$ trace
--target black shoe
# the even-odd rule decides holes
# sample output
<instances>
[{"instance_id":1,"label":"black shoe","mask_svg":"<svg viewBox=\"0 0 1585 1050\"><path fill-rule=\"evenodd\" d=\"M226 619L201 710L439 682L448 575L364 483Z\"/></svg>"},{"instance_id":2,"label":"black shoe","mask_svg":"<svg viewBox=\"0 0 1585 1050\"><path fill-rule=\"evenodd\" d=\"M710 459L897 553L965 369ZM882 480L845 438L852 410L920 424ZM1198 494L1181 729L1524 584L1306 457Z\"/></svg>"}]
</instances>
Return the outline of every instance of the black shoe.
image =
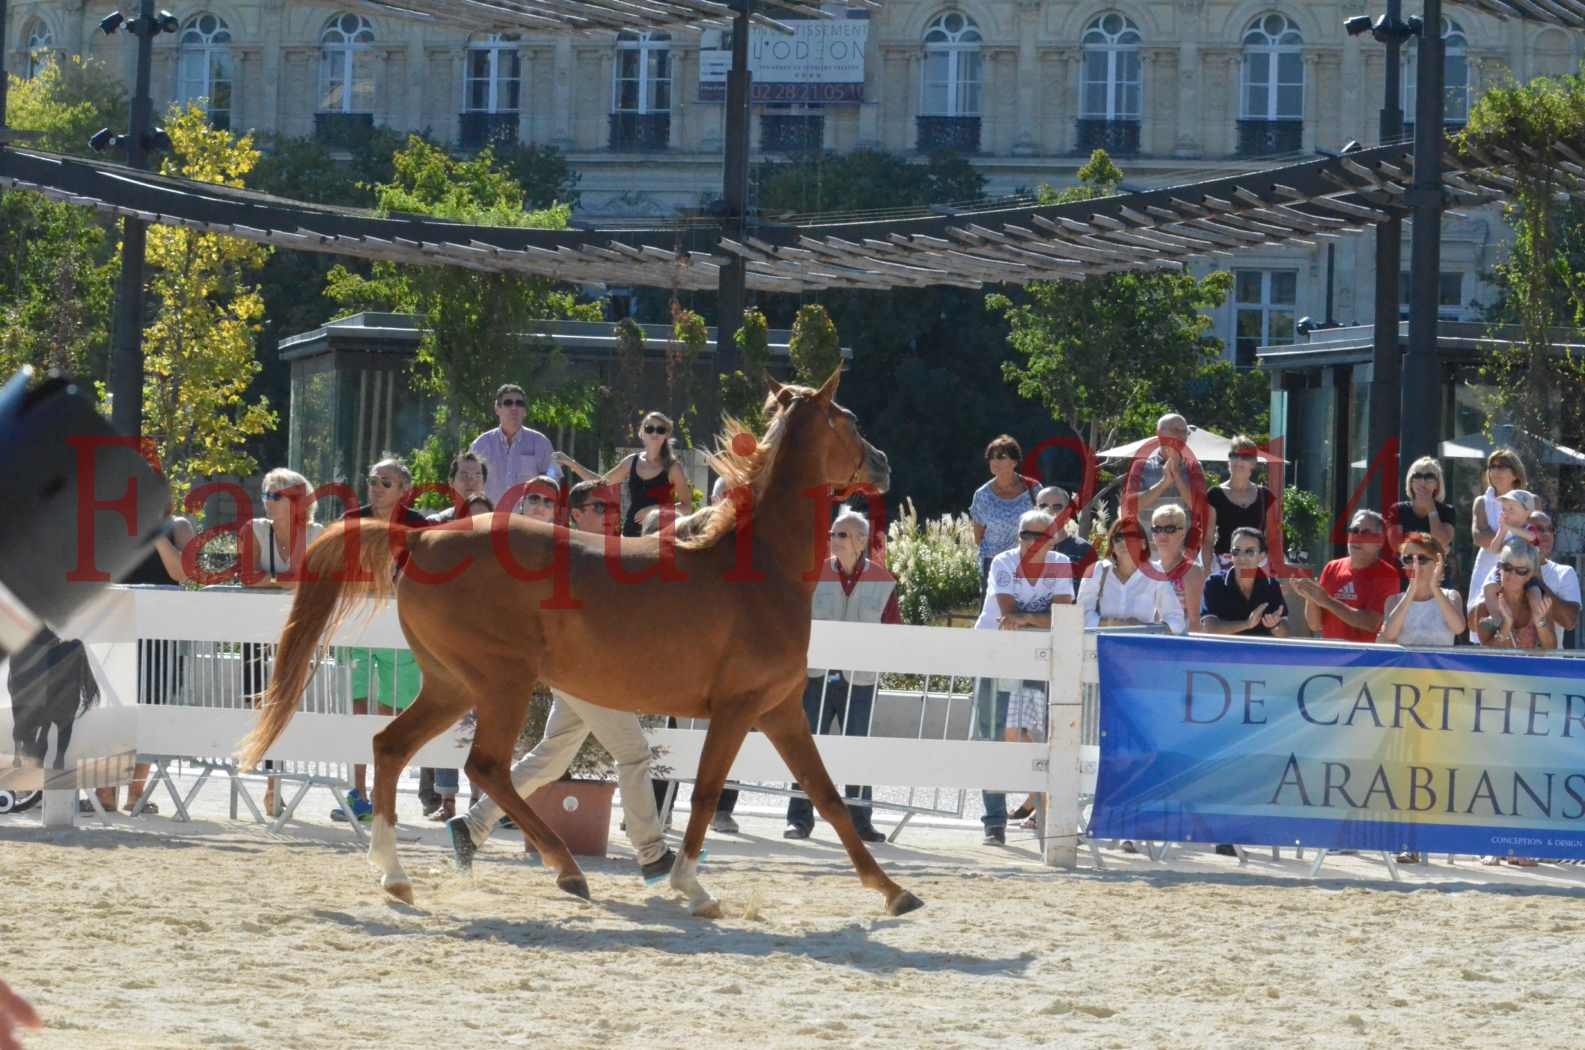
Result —
<instances>
[{"instance_id":1,"label":"black shoe","mask_svg":"<svg viewBox=\"0 0 1585 1050\"><path fill-rule=\"evenodd\" d=\"M807 839L811 836L812 828L796 824L788 824L783 833L783 839Z\"/></svg>"},{"instance_id":2,"label":"black shoe","mask_svg":"<svg viewBox=\"0 0 1585 1050\"><path fill-rule=\"evenodd\" d=\"M1003 846L1006 844L1005 831L1005 827L992 827L985 830L984 837L982 841L982 845L991 846Z\"/></svg>"},{"instance_id":3,"label":"black shoe","mask_svg":"<svg viewBox=\"0 0 1585 1050\"><path fill-rule=\"evenodd\" d=\"M1222 856L1228 856L1235 857L1238 855L1235 847L1230 844L1218 844L1215 848L1215 854Z\"/></svg>"},{"instance_id":4,"label":"black shoe","mask_svg":"<svg viewBox=\"0 0 1585 1050\"><path fill-rule=\"evenodd\" d=\"M516 830L517 826L511 817L503 817L498 821L497 828L508 830Z\"/></svg>"},{"instance_id":5,"label":"black shoe","mask_svg":"<svg viewBox=\"0 0 1585 1050\"><path fill-rule=\"evenodd\" d=\"M669 848L662 856L653 861L641 865L641 877L646 885L654 885L665 881L669 876L672 870L677 856L675 851Z\"/></svg>"},{"instance_id":6,"label":"black shoe","mask_svg":"<svg viewBox=\"0 0 1585 1050\"><path fill-rule=\"evenodd\" d=\"M740 834L740 827L731 814L718 811L712 818L711 827L715 832L726 834Z\"/></svg>"},{"instance_id":7,"label":"black shoe","mask_svg":"<svg viewBox=\"0 0 1585 1050\"><path fill-rule=\"evenodd\" d=\"M887 836L872 827L867 828L857 828L857 833L861 841L868 843L881 843L887 841Z\"/></svg>"},{"instance_id":8,"label":"black shoe","mask_svg":"<svg viewBox=\"0 0 1585 1050\"><path fill-rule=\"evenodd\" d=\"M470 871L474 856L478 848L473 840L471 831L464 816L459 816L447 821L447 828L452 846L455 864L458 870L464 872Z\"/></svg>"}]
</instances>

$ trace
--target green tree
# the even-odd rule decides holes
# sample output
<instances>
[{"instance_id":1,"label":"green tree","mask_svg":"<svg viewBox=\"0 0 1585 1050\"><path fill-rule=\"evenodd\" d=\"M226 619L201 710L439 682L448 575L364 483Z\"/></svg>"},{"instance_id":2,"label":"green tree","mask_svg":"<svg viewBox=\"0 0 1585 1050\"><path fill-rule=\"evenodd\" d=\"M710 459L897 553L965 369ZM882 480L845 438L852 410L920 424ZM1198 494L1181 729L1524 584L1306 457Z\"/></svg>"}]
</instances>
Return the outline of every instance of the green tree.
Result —
<instances>
[{"instance_id":1,"label":"green tree","mask_svg":"<svg viewBox=\"0 0 1585 1050\"><path fill-rule=\"evenodd\" d=\"M757 204L762 215L777 215L834 211L867 211L976 200L983 196L984 177L967 159L953 153L936 154L923 163L907 157L878 150L862 149L843 154L815 154L788 162L760 164L756 170Z\"/></svg>"},{"instance_id":2,"label":"green tree","mask_svg":"<svg viewBox=\"0 0 1585 1050\"><path fill-rule=\"evenodd\" d=\"M338 264L330 271L326 294L343 308L405 311L420 316L425 329L415 365L416 380L440 399L439 426L453 447L490 423L495 388L510 376L531 391L530 418L539 423L554 421L586 425L592 412L593 388L573 388L560 379L558 355L547 347L524 344L534 322L556 318L599 319L598 305L577 303L575 296L548 281L507 273L480 273L448 266L417 267L378 263L366 274ZM376 206L381 212L423 214L469 223L544 229L565 228L571 211L564 203L533 212L525 208L522 187L497 161L489 148L468 159L453 158L437 146L413 135L393 157L393 177L375 188Z\"/></svg>"},{"instance_id":3,"label":"green tree","mask_svg":"<svg viewBox=\"0 0 1585 1050\"><path fill-rule=\"evenodd\" d=\"M734 337L743 369L720 376L720 401L724 412L740 420L757 433L764 428L763 407L767 393L771 359L768 340L768 323L764 314L754 307L745 311L742 324Z\"/></svg>"},{"instance_id":4,"label":"green tree","mask_svg":"<svg viewBox=\"0 0 1585 1050\"><path fill-rule=\"evenodd\" d=\"M1554 327L1585 324L1585 215L1578 206L1563 203L1574 181L1549 161L1551 143L1578 141L1585 133L1585 81L1575 75L1499 85L1482 94L1458 143L1461 150L1506 157L1505 173L1513 180L1503 212L1513 231L1513 239L1493 275L1500 297L1489 318L1518 326L1519 339L1490 351L1481 362L1481 378L1487 386L1490 423L1510 421L1520 429L1515 438L1528 463L1539 464L1541 448L1534 438L1573 442L1585 427L1585 360L1552 340Z\"/></svg>"},{"instance_id":5,"label":"green tree","mask_svg":"<svg viewBox=\"0 0 1585 1050\"><path fill-rule=\"evenodd\" d=\"M818 387L842 364L840 340L837 329L825 307L819 304L808 304L798 310L789 339L789 350L794 376L799 382Z\"/></svg>"},{"instance_id":6,"label":"green tree","mask_svg":"<svg viewBox=\"0 0 1585 1050\"><path fill-rule=\"evenodd\" d=\"M116 264L109 222L92 210L25 191L0 192L0 374L8 375L23 365L59 369L92 381L106 377ZM126 99L119 83L101 63L72 58L64 63L50 62L32 79L9 77L5 122L12 128L38 133L28 144L61 152L87 152L87 137L101 127L122 127L126 118Z\"/></svg>"},{"instance_id":7,"label":"green tree","mask_svg":"<svg viewBox=\"0 0 1585 1050\"><path fill-rule=\"evenodd\" d=\"M668 397L676 412L676 428L686 444L693 444L692 425L701 415L695 396L698 364L708 340L708 329L702 317L697 313L674 303L673 316L673 339L666 352Z\"/></svg>"},{"instance_id":8,"label":"green tree","mask_svg":"<svg viewBox=\"0 0 1585 1050\"><path fill-rule=\"evenodd\" d=\"M1073 429L1093 450L1108 447L1123 431L1151 433L1156 417L1170 409L1181 412L1199 425L1261 434L1266 428L1268 395L1260 376L1240 372L1222 358L1220 342L1212 335L1209 312L1222 304L1231 289L1231 275L1219 271L1201 279L1181 271L1107 273L1071 282L1034 282L1016 298L998 293L987 297L986 306L1010 321L1009 342L1020 359L1003 365L1003 374L1021 395L1043 404L1055 419ZM1042 199L1055 203L1101 197L1116 191L1124 176L1104 151L1098 149L1079 173L1079 185L1058 192L1042 187Z\"/></svg>"},{"instance_id":9,"label":"green tree","mask_svg":"<svg viewBox=\"0 0 1585 1050\"><path fill-rule=\"evenodd\" d=\"M247 440L273 429L278 418L266 399L249 400L246 393L259 370L254 344L264 310L263 298L249 279L266 261L271 249L246 240L167 226L151 226L148 231L149 294L157 306L144 334L146 380L143 395L144 430L153 441L178 494L199 478L216 474L250 475L258 464L243 448ZM228 132L212 129L198 105L170 111L165 122L174 149L161 163L161 174L238 187L260 156L248 135L236 140Z\"/></svg>"}]
</instances>

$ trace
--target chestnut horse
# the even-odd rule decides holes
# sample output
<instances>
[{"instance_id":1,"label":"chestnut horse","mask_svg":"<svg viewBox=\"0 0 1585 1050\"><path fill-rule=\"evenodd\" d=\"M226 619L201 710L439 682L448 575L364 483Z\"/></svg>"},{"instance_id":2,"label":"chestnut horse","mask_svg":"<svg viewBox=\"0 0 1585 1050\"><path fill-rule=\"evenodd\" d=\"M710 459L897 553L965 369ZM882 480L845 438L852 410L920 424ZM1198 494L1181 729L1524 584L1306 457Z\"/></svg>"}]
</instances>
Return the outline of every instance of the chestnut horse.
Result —
<instances>
[{"instance_id":1,"label":"chestnut horse","mask_svg":"<svg viewBox=\"0 0 1585 1050\"><path fill-rule=\"evenodd\" d=\"M859 836L819 756L802 704L815 573L823 554L831 496L865 486L884 492L891 474L886 456L862 438L853 414L834 402L838 373L819 390L772 384L766 434L757 440L732 419L714 463L734 489L733 498L685 518L671 535L611 540L501 512L414 532L384 521L364 519L333 525L309 548L258 725L241 744L241 765L255 767L292 718L322 646L365 596L396 597L401 628L423 674L417 700L375 736L370 857L388 894L411 903L414 894L394 848L396 777L420 747L474 709L476 728L466 773L523 829L564 891L588 899L587 881L565 845L514 790L508 770L536 680L600 706L708 720L686 836L669 880L697 915L719 914L719 905L696 878L702 842L729 769L749 729L763 730L826 821L836 829L863 884L882 893L889 913L900 916L923 905L882 871ZM393 545L409 553L403 572L392 578ZM661 655L659 659L623 659L630 651Z\"/></svg>"}]
</instances>

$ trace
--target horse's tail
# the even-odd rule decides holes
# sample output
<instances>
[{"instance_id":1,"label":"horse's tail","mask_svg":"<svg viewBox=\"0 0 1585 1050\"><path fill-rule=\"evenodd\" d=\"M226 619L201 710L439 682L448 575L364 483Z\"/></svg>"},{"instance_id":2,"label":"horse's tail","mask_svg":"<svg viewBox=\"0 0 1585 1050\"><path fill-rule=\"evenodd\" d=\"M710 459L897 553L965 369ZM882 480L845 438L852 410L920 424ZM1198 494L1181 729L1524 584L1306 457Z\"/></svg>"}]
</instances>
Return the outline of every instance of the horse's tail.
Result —
<instances>
[{"instance_id":1,"label":"horse's tail","mask_svg":"<svg viewBox=\"0 0 1585 1050\"><path fill-rule=\"evenodd\" d=\"M406 528L380 519L364 518L335 523L307 549L292 607L278 646L272 678L261 705L259 722L239 745L238 764L243 771L254 768L290 722L322 651L322 640L333 635L365 596L378 603L395 595L391 535Z\"/></svg>"}]
</instances>

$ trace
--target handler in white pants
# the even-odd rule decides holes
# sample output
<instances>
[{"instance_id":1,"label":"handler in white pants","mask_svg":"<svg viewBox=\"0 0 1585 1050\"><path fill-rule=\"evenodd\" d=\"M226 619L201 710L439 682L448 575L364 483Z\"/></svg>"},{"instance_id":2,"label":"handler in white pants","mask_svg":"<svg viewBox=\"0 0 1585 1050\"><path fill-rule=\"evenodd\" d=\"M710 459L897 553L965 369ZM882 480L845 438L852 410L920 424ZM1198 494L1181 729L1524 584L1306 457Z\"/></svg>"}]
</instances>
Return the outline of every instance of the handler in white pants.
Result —
<instances>
[{"instance_id":1,"label":"handler in white pants","mask_svg":"<svg viewBox=\"0 0 1585 1050\"><path fill-rule=\"evenodd\" d=\"M512 784L525 799L540 787L559 778L569 767L591 731L616 761L626 832L636 851L645 882L658 882L669 876L676 854L666 846L655 802L650 770L651 752L636 714L603 708L552 689L554 699L541 743L511 767ZM595 533L620 534L619 497L601 482L586 481L574 486L568 494L569 522L572 528ZM458 868L467 870L479 845L486 840L502 815L500 807L486 795L462 815L449 820L448 827Z\"/></svg>"},{"instance_id":2,"label":"handler in white pants","mask_svg":"<svg viewBox=\"0 0 1585 1050\"><path fill-rule=\"evenodd\" d=\"M667 876L671 865L654 799L650 773L651 751L636 714L603 708L553 690L554 701L548 715L544 737L534 749L511 767L513 788L524 798L564 774L591 732L615 759L627 833L635 849L646 880ZM466 812L449 822L455 847L463 834L475 849L486 840L501 817L502 809L486 795ZM459 866L467 867L473 851L464 845L456 850Z\"/></svg>"}]
</instances>

